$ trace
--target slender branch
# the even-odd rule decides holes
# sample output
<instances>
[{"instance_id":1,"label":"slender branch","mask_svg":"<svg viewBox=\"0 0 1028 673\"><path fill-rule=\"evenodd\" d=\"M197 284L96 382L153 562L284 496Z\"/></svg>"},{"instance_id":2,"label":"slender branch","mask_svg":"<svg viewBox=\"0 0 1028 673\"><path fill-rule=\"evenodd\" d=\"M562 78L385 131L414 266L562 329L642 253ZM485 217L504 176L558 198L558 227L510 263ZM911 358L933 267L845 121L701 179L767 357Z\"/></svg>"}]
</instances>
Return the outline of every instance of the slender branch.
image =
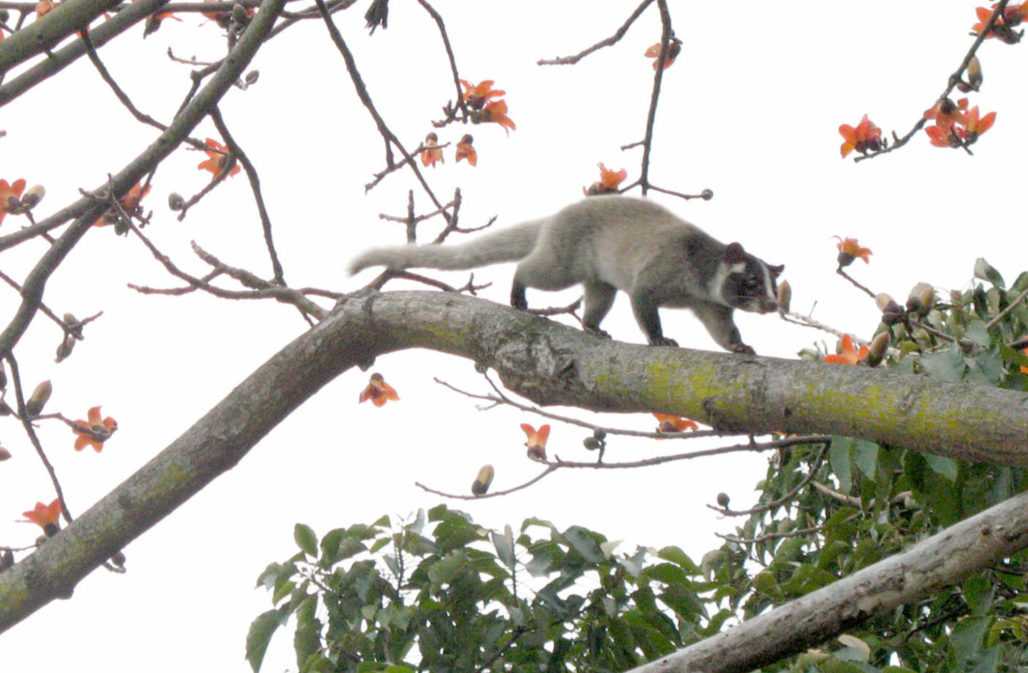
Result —
<instances>
[{"instance_id":1,"label":"slender branch","mask_svg":"<svg viewBox=\"0 0 1028 673\"><path fill-rule=\"evenodd\" d=\"M467 120L469 115L460 83L460 79L453 50L444 23L440 14L425 0L418 0L419 4L426 10L435 22L439 30L449 62L456 94L456 104L452 108L455 114L459 109L463 120Z\"/></svg>"},{"instance_id":2,"label":"slender branch","mask_svg":"<svg viewBox=\"0 0 1028 673\"><path fill-rule=\"evenodd\" d=\"M596 51L602 48L614 45L625 35L630 27L635 21L645 10L648 6L652 4L653 0L643 0L641 3L615 33L609 37L604 39L574 55L549 59L541 59L537 61L537 65L571 65L575 64L583 58Z\"/></svg>"},{"instance_id":3,"label":"slender branch","mask_svg":"<svg viewBox=\"0 0 1028 673\"><path fill-rule=\"evenodd\" d=\"M1026 288L1001 311L994 316L986 325L987 331L996 325L1008 314L1028 297L1028 288Z\"/></svg>"},{"instance_id":4,"label":"slender branch","mask_svg":"<svg viewBox=\"0 0 1028 673\"><path fill-rule=\"evenodd\" d=\"M668 9L666 0L656 0L660 12L662 27L661 46L655 71L651 98L643 144L643 153L639 181L642 193L645 196L649 187L649 167L656 113L666 61L667 54L673 37L670 14Z\"/></svg>"},{"instance_id":5,"label":"slender branch","mask_svg":"<svg viewBox=\"0 0 1028 673\"><path fill-rule=\"evenodd\" d=\"M228 130L219 108L215 106L211 112L211 117L218 131L225 141L232 155L240 161L246 173L253 192L261 221L265 242L272 264L274 276L276 283L282 286L286 285L281 264L274 245L272 233L272 226L261 191L260 181L256 168Z\"/></svg>"},{"instance_id":6,"label":"slender branch","mask_svg":"<svg viewBox=\"0 0 1028 673\"><path fill-rule=\"evenodd\" d=\"M804 488L812 482L827 455L832 439L826 436L823 441L823 447L811 465L807 474L796 486L780 498L747 510L733 510L707 504L707 507L726 516L744 516L764 512L778 507L790 501Z\"/></svg>"},{"instance_id":7,"label":"slender branch","mask_svg":"<svg viewBox=\"0 0 1028 673\"><path fill-rule=\"evenodd\" d=\"M1010 0L1000 0L995 6L992 14L966 54L957 70L948 77L947 86L940 95L936 98L936 102L946 100L961 80L967 67L979 48L987 37ZM903 136L895 140L891 145L876 152L856 156L854 161L858 162L876 157L893 151L907 144L917 132L921 130L926 124L928 120L923 114L910 130Z\"/></svg>"}]
</instances>

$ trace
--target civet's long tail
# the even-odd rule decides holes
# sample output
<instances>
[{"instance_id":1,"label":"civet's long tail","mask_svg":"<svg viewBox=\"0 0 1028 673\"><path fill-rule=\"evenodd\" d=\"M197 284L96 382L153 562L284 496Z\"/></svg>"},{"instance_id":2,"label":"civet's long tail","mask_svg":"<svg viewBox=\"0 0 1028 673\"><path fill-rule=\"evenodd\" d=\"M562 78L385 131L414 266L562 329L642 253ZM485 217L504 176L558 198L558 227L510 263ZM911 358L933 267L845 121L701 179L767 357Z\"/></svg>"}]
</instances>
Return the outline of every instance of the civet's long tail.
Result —
<instances>
[{"instance_id":1,"label":"civet's long tail","mask_svg":"<svg viewBox=\"0 0 1028 673\"><path fill-rule=\"evenodd\" d=\"M464 270L499 263L519 260L525 257L532 251L541 226L545 222L545 218L530 221L478 236L470 242L454 245L391 246L369 249L350 262L348 269L351 275L371 266L384 266L397 270L415 267L421 267L445 270Z\"/></svg>"}]
</instances>

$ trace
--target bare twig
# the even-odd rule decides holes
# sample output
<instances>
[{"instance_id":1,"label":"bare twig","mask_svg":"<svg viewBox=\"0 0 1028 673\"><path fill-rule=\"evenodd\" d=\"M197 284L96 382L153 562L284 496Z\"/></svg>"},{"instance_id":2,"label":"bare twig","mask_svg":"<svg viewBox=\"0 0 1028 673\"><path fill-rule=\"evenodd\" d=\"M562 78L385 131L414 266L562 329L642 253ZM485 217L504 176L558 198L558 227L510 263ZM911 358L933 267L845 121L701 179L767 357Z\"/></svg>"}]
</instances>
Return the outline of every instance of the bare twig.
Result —
<instances>
[{"instance_id":1,"label":"bare twig","mask_svg":"<svg viewBox=\"0 0 1028 673\"><path fill-rule=\"evenodd\" d=\"M549 59L541 59L537 61L537 65L571 65L575 64L588 55L602 48L614 45L625 35L630 27L635 21L645 10L648 6L652 4L653 0L643 0L641 3L615 33L609 37L604 39L574 55Z\"/></svg>"}]
</instances>

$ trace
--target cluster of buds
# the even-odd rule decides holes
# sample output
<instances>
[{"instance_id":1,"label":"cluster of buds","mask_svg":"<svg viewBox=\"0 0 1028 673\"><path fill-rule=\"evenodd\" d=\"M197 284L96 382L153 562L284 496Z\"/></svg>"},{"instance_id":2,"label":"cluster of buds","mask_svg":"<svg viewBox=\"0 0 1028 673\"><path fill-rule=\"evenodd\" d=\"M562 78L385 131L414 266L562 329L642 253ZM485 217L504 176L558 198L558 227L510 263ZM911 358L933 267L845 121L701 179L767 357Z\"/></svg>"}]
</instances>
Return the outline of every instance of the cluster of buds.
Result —
<instances>
[{"instance_id":1,"label":"cluster of buds","mask_svg":"<svg viewBox=\"0 0 1028 673\"><path fill-rule=\"evenodd\" d=\"M604 451L606 447L606 432L600 429L596 429L593 434L583 440L583 446L588 450L592 451L596 450L600 451Z\"/></svg>"}]
</instances>

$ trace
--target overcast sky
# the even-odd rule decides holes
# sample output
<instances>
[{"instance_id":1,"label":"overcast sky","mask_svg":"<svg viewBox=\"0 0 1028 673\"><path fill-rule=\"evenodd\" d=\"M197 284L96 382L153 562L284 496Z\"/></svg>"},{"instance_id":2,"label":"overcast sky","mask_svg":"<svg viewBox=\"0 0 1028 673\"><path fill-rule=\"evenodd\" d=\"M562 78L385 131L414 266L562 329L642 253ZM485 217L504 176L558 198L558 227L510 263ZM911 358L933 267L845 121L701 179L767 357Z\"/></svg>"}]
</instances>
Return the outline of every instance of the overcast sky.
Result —
<instances>
[{"instance_id":1,"label":"overcast sky","mask_svg":"<svg viewBox=\"0 0 1028 673\"><path fill-rule=\"evenodd\" d=\"M990 42L980 51L986 86L971 102L999 112L995 125L974 148L976 156L932 147L922 136L901 151L856 165L840 159L837 127L868 114L886 132L905 133L932 104L970 45L975 2L933 2L798 3L736 2L670 3L683 53L666 74L657 120L651 180L677 192L714 191L711 202L653 197L724 242L737 240L771 263L783 263L794 290L793 308L866 338L877 324L875 306L834 274L834 235L853 236L872 249L871 264L852 267L861 282L902 299L917 280L944 290L968 288L976 256L984 256L1011 281L1024 267L1025 47ZM293 523L308 522L318 533L387 514L401 519L441 501L415 488L414 481L464 493L482 463L496 466L495 489L517 484L540 470L525 458L520 423L540 420L508 408L479 412L474 402L435 385L433 376L481 393L487 388L468 360L409 350L378 359L375 367L399 392L402 401L380 408L356 404L368 374L354 370L337 379L275 429L243 461L126 549L129 573L95 572L78 586L72 600L52 603L0 637L0 661L21 671L246 671L243 642L250 620L271 605L254 580L267 563L293 554ZM73 451L74 435L60 423L41 423L40 434L75 514L81 513L167 445L263 361L307 328L294 310L273 302L228 302L201 295L145 298L125 285L177 285L138 242L107 229L92 230L50 280L45 300L58 314L104 312L68 361L53 363L60 333L40 315L16 350L27 387L50 378L55 390L48 408L78 419L98 403L121 427L101 453ZM620 43L569 67L538 67L535 60L573 53L613 32L637 2L479 2L436 3L445 17L463 78L497 80L518 129L508 135L495 125L440 130L442 142L474 133L479 166L447 161L426 174L441 198L463 188L462 225L475 227L496 214L498 227L551 213L581 197L581 188L597 179L597 161L638 177L640 152L618 148L642 138L653 70L642 52L659 38L659 17L652 7ZM382 143L320 21L291 28L257 54L258 84L228 94L222 107L228 126L259 169L289 284L351 291L373 276L346 277L345 260L369 245L402 242L402 225L379 221L378 213L403 214L410 187L422 212L430 206L409 172L396 173L366 195L362 186L384 165ZM767 464L764 456L737 455L634 471L562 472L508 498L450 503L495 529L531 516L598 529L631 551L638 545L679 544L697 559L733 526L703 506L723 490L744 507ZM0 177L44 184L48 194L36 214L44 217L102 182L156 136L131 118L84 60L7 106L0 115ZM409 148L417 145L454 91L436 27L416 3L392 2L389 28L367 36L363 0L337 18L383 116ZM271 277L256 212L244 175L230 179L179 222L166 206L168 193L194 194L210 176L195 169L202 156L182 148L161 166L145 204L156 212L148 232L165 253L199 276L207 269L188 251L192 239L227 263ZM189 84L188 67L169 62L166 50L208 61L222 54L218 27L193 14L142 41L141 26L100 53L140 109L169 121ZM23 546L38 534L19 513L55 496L47 476L15 421L3 419L0 440L15 456L0 468L0 544ZM787 357L829 336L766 316L739 316L742 337L761 354ZM701 325L685 311L664 310L664 332L689 348L715 349ZM37 240L2 255L2 270L21 280L45 247ZM622 295L604 326L615 339L644 341ZM613 439L607 459L634 459L683 445ZM550 451L581 459L582 430L554 425ZM481 295L506 304L512 266L477 271L475 279L495 283ZM282 633L269 650L265 671L295 670L290 635ZM625 415L603 421L646 431L655 426L649 415ZM532 305L560 305L577 294L528 292ZM19 298L0 286L0 315L10 316ZM420 240L435 237L439 220L423 225ZM0 235L25 223L8 215ZM194 135L215 136L207 122ZM461 284L467 274L438 275Z\"/></svg>"}]
</instances>

